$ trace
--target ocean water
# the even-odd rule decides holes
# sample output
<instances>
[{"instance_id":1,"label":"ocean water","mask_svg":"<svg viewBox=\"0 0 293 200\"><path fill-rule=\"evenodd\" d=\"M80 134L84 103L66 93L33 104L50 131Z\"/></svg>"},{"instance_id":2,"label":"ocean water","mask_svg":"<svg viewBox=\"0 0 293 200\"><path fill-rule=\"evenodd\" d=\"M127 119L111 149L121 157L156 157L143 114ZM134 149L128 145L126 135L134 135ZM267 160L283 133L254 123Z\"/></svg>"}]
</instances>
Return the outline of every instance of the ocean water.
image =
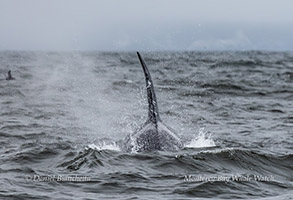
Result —
<instances>
[{"instance_id":1,"label":"ocean water","mask_svg":"<svg viewBox=\"0 0 293 200\"><path fill-rule=\"evenodd\" d=\"M239 52L141 52L148 66L154 82L160 114L164 123L173 128L184 142L185 148L176 152L148 152L142 153L121 151L118 142L141 126L147 118L147 102L144 75L135 52L124 53L110 52L20 52L6 51L0 53L0 124L0 199L144 199L293 199L293 52L263 52L259 51ZM15 80L5 81L5 74L11 69Z\"/></svg>"}]
</instances>

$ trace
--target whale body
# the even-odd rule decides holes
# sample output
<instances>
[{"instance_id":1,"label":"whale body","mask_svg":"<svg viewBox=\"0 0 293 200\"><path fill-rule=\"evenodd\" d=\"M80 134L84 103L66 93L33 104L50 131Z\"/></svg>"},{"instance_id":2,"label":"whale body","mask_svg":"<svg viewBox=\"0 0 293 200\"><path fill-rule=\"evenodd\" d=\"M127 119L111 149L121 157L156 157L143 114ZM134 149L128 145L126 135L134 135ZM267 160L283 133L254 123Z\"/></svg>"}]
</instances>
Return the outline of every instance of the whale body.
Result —
<instances>
[{"instance_id":1,"label":"whale body","mask_svg":"<svg viewBox=\"0 0 293 200\"><path fill-rule=\"evenodd\" d=\"M182 148L183 145L180 139L174 132L171 128L166 126L162 121L159 115L158 105L157 102L153 84L149 71L144 61L139 52L136 53L142 66L145 77L147 93L148 105L148 118L142 127L135 132L126 136L124 140L124 149L127 151L133 151L137 152L148 151L175 151Z\"/></svg>"}]
</instances>

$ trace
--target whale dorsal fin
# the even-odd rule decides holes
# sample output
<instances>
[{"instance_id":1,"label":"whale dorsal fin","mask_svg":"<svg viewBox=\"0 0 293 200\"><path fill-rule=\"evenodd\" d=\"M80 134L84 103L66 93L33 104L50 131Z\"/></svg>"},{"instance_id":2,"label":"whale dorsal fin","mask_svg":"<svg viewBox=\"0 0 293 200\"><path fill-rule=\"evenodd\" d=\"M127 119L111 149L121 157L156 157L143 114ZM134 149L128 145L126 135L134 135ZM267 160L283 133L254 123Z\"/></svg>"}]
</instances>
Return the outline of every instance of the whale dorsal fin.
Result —
<instances>
[{"instance_id":1,"label":"whale dorsal fin","mask_svg":"<svg viewBox=\"0 0 293 200\"><path fill-rule=\"evenodd\" d=\"M157 124L158 121L161 121L159 114L156 97L152 80L148 69L144 61L139 52L137 52L138 57L142 66L144 72L146 83L147 92L148 104L148 121L146 122L151 122Z\"/></svg>"}]
</instances>

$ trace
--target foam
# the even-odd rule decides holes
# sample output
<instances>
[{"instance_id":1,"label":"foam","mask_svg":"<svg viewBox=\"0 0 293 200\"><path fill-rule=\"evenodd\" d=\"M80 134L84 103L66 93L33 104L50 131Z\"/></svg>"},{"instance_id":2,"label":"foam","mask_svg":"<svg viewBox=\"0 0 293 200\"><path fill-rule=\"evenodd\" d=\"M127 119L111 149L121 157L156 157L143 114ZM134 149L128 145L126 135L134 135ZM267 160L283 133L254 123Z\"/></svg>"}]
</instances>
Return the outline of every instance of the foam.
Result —
<instances>
[{"instance_id":1,"label":"foam","mask_svg":"<svg viewBox=\"0 0 293 200\"><path fill-rule=\"evenodd\" d=\"M185 147L190 148L198 148L211 147L215 147L216 145L213 139L211 134L204 130L204 128L200 128L197 135L192 139L190 143L186 144Z\"/></svg>"}]
</instances>

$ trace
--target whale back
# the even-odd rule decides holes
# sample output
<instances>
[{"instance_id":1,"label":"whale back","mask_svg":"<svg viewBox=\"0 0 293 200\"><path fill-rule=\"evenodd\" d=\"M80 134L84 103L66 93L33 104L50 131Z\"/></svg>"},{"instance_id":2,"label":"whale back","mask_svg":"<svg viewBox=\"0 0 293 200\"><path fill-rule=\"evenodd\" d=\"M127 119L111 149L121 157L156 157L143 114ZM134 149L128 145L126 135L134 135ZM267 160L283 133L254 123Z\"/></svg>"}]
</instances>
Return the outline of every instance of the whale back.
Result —
<instances>
[{"instance_id":1,"label":"whale back","mask_svg":"<svg viewBox=\"0 0 293 200\"><path fill-rule=\"evenodd\" d=\"M180 149L184 146L178 136L174 133L172 129L168 127L161 122L158 122L156 127L153 123L150 122L145 124L142 128L133 134L128 135L125 141L126 147L125 145L125 150L131 152L142 152L158 150L161 151L175 151Z\"/></svg>"}]
</instances>

